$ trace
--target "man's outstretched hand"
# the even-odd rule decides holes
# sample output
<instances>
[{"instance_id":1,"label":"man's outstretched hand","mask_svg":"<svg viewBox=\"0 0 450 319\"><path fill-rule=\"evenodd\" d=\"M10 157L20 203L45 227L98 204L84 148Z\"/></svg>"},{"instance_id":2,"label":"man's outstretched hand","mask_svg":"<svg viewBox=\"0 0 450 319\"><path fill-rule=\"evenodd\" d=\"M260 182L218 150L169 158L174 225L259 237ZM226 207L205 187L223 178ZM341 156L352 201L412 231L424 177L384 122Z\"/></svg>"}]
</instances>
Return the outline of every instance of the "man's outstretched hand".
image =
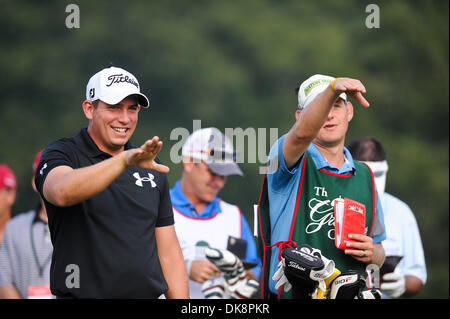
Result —
<instances>
[{"instance_id":1,"label":"man's outstretched hand","mask_svg":"<svg viewBox=\"0 0 450 319\"><path fill-rule=\"evenodd\" d=\"M139 148L127 150L125 153L125 162L128 167L134 165L145 169L149 169L157 171L163 173L168 173L170 169L166 166L155 162L155 158L162 148L163 142L158 139L160 138L156 136L149 140L148 140Z\"/></svg>"}]
</instances>

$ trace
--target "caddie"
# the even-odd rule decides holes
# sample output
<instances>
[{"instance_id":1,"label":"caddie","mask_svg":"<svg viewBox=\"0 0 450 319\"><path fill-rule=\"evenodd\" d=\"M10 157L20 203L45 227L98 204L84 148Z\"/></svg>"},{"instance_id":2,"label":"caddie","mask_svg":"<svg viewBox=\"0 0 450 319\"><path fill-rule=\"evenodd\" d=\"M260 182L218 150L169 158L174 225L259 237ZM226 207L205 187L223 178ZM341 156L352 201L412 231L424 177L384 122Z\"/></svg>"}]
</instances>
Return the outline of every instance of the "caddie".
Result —
<instances>
[{"instance_id":1,"label":"caddie","mask_svg":"<svg viewBox=\"0 0 450 319\"><path fill-rule=\"evenodd\" d=\"M370 264L382 265L384 258L384 251L380 241L385 240L385 230L382 209L377 195L372 173L366 165L353 161L352 156L344 146L349 123L353 117L353 105L347 97L355 98L366 109L370 103L362 96L367 90L359 80L348 78L338 78L317 74L304 81L298 90L298 109L295 114L296 121L288 133L284 135L272 146L269 156L269 169L264 178L259 204L259 221L260 231L259 244L263 260L262 285L262 298L292 298L291 291L287 292L272 279L279 268L283 248L292 248L305 244L320 252L326 259L334 261L335 267L341 271L356 270L364 273L366 266ZM350 234L352 242L348 242L343 251L335 247L335 238L333 206L335 198L351 198L366 206L365 234ZM283 277L277 273L276 279Z\"/></svg>"},{"instance_id":2,"label":"caddie","mask_svg":"<svg viewBox=\"0 0 450 319\"><path fill-rule=\"evenodd\" d=\"M176 231L187 267L191 298L209 298L203 291L211 286L218 285L217 281L210 280L225 275L214 263L207 259L205 252L206 247L226 250L230 239L235 241L242 240L246 248L241 257L247 261L254 263L253 267L245 270L245 278L254 280L259 277L261 269L255 242L247 222L239 207L229 203L218 197L219 192L226 186L227 179L232 175L242 176L243 173L235 161L235 153L232 142L216 128L210 127L194 131L187 139L182 148L183 162L183 172L181 178L170 191L174 211L175 225Z\"/></svg>"}]
</instances>

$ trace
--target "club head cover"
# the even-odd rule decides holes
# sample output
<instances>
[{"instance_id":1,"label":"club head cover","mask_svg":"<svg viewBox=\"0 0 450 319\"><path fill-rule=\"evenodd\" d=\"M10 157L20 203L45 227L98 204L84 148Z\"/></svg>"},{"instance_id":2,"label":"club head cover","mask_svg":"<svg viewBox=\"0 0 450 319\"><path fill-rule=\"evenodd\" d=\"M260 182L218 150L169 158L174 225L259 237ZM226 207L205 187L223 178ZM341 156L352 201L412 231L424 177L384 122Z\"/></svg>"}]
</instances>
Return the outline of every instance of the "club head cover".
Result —
<instances>
[{"instance_id":1,"label":"club head cover","mask_svg":"<svg viewBox=\"0 0 450 319\"><path fill-rule=\"evenodd\" d=\"M357 299L381 299L382 294L380 290L372 288L372 289L363 291L359 294Z\"/></svg>"},{"instance_id":2,"label":"club head cover","mask_svg":"<svg viewBox=\"0 0 450 319\"><path fill-rule=\"evenodd\" d=\"M242 279L238 281L233 285L228 285L227 288L231 299L250 299L257 291L259 287L259 283L257 281L250 279Z\"/></svg>"},{"instance_id":3,"label":"club head cover","mask_svg":"<svg viewBox=\"0 0 450 319\"><path fill-rule=\"evenodd\" d=\"M343 272L332 281L330 290L329 299L359 299L360 295L364 289L366 285L365 278L363 274L357 271L350 270L350 271Z\"/></svg>"},{"instance_id":4,"label":"club head cover","mask_svg":"<svg viewBox=\"0 0 450 319\"><path fill-rule=\"evenodd\" d=\"M243 272L245 273L244 267L242 262L236 255L231 252L227 250L222 250L214 248L207 247L205 250L205 254L208 260L215 264L224 275L226 277L241 277Z\"/></svg>"},{"instance_id":5,"label":"club head cover","mask_svg":"<svg viewBox=\"0 0 450 319\"><path fill-rule=\"evenodd\" d=\"M226 284L223 277L222 276L220 277L214 277L210 279L205 281L202 286L202 292L206 300L207 299L223 299L225 292L225 286Z\"/></svg>"},{"instance_id":6,"label":"club head cover","mask_svg":"<svg viewBox=\"0 0 450 319\"><path fill-rule=\"evenodd\" d=\"M321 258L320 254L314 254L312 247L305 245L303 245L297 248L284 248L281 255L284 260L284 274L288 281L292 287L292 295L294 299L310 299L312 294L319 285L319 281L311 277L311 272L318 271L324 269L324 263Z\"/></svg>"}]
</instances>

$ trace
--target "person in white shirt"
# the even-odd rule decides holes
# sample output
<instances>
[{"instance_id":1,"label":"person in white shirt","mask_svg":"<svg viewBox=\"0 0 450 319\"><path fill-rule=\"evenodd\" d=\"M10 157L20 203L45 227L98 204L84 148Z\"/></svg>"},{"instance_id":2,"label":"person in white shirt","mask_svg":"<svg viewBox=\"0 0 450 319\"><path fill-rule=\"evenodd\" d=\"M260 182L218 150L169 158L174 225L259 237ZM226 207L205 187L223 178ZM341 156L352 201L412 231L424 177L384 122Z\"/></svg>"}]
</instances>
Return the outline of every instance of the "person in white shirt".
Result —
<instances>
[{"instance_id":1,"label":"person in white shirt","mask_svg":"<svg viewBox=\"0 0 450 319\"><path fill-rule=\"evenodd\" d=\"M190 298L199 299L216 297L223 298L251 298L257 289L256 282L261 272L261 261L258 257L256 245L252 233L244 215L238 206L226 202L218 196L220 191L225 187L228 177L232 175L244 176L236 161L236 153L233 147L232 141L216 128L210 127L194 131L188 138L182 148L183 162L183 171L181 179L175 183L170 192L174 215L176 232L186 264L187 270L189 276ZM232 252L242 261L245 269L241 288L248 293L242 293L233 280L226 281L227 275L219 269L217 264L207 259L206 247ZM241 257L228 246L232 243L240 242L243 246ZM213 290L219 286L224 288L220 290ZM234 293L238 288L238 294Z\"/></svg>"},{"instance_id":2,"label":"person in white shirt","mask_svg":"<svg viewBox=\"0 0 450 319\"><path fill-rule=\"evenodd\" d=\"M352 140L347 147L352 155L353 159L366 163L371 169L374 175L376 185L382 204L387 238L382 244L385 250L386 256L403 256L393 273L384 274L380 288L383 294L393 298L415 296L426 282L427 276L424 254L419 229L415 217L413 213L407 204L385 191L386 177L388 169L388 164L386 158L386 153L381 143L375 139L370 137L366 137Z\"/></svg>"}]
</instances>

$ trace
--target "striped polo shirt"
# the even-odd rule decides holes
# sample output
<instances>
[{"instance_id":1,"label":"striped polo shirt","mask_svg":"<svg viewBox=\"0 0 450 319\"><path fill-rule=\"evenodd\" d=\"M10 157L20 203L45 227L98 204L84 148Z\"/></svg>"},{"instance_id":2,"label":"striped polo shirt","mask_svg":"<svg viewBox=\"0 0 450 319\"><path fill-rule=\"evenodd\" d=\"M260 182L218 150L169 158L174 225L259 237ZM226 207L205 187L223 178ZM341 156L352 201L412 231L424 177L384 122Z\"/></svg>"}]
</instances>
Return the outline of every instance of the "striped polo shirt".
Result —
<instances>
[{"instance_id":1,"label":"striped polo shirt","mask_svg":"<svg viewBox=\"0 0 450 319\"><path fill-rule=\"evenodd\" d=\"M48 285L50 281L50 271L51 257L53 249L50 237L48 226L37 215L37 210L33 210L17 215L7 223L2 244L0 246L0 287L11 285L17 289L23 298L29 298L28 293L29 287L36 286Z\"/></svg>"}]
</instances>

